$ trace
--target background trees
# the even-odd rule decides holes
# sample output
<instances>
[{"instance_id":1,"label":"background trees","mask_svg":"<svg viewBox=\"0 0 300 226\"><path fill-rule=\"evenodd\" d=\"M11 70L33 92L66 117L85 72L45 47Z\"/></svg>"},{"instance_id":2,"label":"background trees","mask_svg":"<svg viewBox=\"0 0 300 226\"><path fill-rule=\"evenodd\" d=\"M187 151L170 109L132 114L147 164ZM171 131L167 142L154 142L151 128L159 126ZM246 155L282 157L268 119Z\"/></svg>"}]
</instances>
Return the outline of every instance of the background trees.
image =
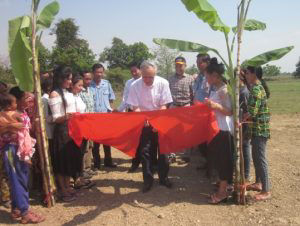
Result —
<instances>
[{"instance_id":1,"label":"background trees","mask_svg":"<svg viewBox=\"0 0 300 226\"><path fill-rule=\"evenodd\" d=\"M300 78L300 57L299 60L297 64L296 65L296 70L293 75L294 75L295 78Z\"/></svg>"},{"instance_id":2,"label":"background trees","mask_svg":"<svg viewBox=\"0 0 300 226\"><path fill-rule=\"evenodd\" d=\"M277 76L281 74L281 68L277 66L273 65L266 64L263 68L263 72L264 76L268 77L272 77Z\"/></svg>"},{"instance_id":3,"label":"background trees","mask_svg":"<svg viewBox=\"0 0 300 226\"><path fill-rule=\"evenodd\" d=\"M158 70L158 74L163 77L167 77L172 76L175 72L175 58L180 55L179 51L175 50L172 50L165 46L158 45L153 51L154 52L155 60L156 65Z\"/></svg>"},{"instance_id":4,"label":"background trees","mask_svg":"<svg viewBox=\"0 0 300 226\"><path fill-rule=\"evenodd\" d=\"M88 43L86 40L78 38L79 27L75 24L74 19L70 18L62 20L58 22L52 32L56 35L55 45L52 52L51 61L51 66L54 67L55 65L64 64L72 67L74 72L79 72L82 70L86 70L90 69L95 62L95 58L96 56L90 48Z\"/></svg>"}]
</instances>

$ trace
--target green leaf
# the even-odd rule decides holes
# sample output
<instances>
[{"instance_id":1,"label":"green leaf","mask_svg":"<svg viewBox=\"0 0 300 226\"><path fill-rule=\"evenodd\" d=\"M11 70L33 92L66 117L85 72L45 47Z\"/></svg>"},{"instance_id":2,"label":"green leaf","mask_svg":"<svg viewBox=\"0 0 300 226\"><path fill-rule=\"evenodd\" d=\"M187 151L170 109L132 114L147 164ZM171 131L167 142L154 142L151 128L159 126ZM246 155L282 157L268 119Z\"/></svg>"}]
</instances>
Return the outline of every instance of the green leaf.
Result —
<instances>
[{"instance_id":1,"label":"green leaf","mask_svg":"<svg viewBox=\"0 0 300 226\"><path fill-rule=\"evenodd\" d=\"M197 16L199 18L204 22L209 24L210 27L214 30L218 30L223 32L227 34L230 32L230 28L222 22L215 8L206 0L181 0L182 2L186 7L188 11L193 11Z\"/></svg>"},{"instance_id":2,"label":"green leaf","mask_svg":"<svg viewBox=\"0 0 300 226\"><path fill-rule=\"evenodd\" d=\"M12 69L17 83L23 91L28 91L33 92L33 70L31 62L32 58L32 54L30 45L30 41L29 37L31 28L31 21L29 16L23 16L9 21L9 52Z\"/></svg>"},{"instance_id":3,"label":"green leaf","mask_svg":"<svg viewBox=\"0 0 300 226\"><path fill-rule=\"evenodd\" d=\"M55 16L58 14L59 10L59 3L56 1L55 1L45 6L45 7L41 12L37 20L37 27L38 31L40 29L49 28L51 25L53 21Z\"/></svg>"},{"instance_id":4,"label":"green leaf","mask_svg":"<svg viewBox=\"0 0 300 226\"><path fill-rule=\"evenodd\" d=\"M281 58L291 51L294 47L295 46L288 46L290 47L281 48L266 52L248 60L242 63L242 67L251 66L257 67L265 64L271 61L273 61L277 60Z\"/></svg>"},{"instance_id":5,"label":"green leaf","mask_svg":"<svg viewBox=\"0 0 300 226\"><path fill-rule=\"evenodd\" d=\"M163 39L155 38L154 37L153 42L159 45L165 46L172 49L176 49L180 51L189 52L207 53L209 51L217 52L217 50L200 44L187 41L171 39Z\"/></svg>"},{"instance_id":6,"label":"green leaf","mask_svg":"<svg viewBox=\"0 0 300 226\"><path fill-rule=\"evenodd\" d=\"M248 19L245 24L244 27L245 30L250 31L260 30L262 31L266 29L266 24L260 21L252 19ZM232 30L235 34L237 31L237 27L233 27Z\"/></svg>"}]
</instances>

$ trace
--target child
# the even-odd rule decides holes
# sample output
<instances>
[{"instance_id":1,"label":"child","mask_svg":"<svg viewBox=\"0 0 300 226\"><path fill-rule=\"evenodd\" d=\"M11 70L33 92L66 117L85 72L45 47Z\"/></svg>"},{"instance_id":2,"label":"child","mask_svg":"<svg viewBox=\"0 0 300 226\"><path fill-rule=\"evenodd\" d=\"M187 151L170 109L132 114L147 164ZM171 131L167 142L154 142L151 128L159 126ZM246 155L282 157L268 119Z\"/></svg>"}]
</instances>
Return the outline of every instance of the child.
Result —
<instances>
[{"instance_id":1,"label":"child","mask_svg":"<svg viewBox=\"0 0 300 226\"><path fill-rule=\"evenodd\" d=\"M21 223L38 223L44 221L45 219L29 210L29 197L28 190L29 166L30 159L34 151L32 147L33 147L35 141L29 136L30 121L28 115L24 111L27 106L25 92L21 91L17 86L11 90L11 94L4 93L0 94L0 106L2 110L0 113L0 150L3 155L3 159L5 167L11 187L12 210L11 215L13 219L17 219L21 218ZM24 113L17 112L17 107L20 112Z\"/></svg>"}]
</instances>

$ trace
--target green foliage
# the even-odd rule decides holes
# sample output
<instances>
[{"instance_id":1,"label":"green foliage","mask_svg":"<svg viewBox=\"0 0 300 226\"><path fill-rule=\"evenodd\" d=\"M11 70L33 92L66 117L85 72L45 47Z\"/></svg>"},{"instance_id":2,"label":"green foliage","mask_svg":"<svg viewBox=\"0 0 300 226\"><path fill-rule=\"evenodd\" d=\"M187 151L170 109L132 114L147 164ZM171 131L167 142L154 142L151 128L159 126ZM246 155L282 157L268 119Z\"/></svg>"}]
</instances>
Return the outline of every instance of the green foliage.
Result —
<instances>
[{"instance_id":1,"label":"green foliage","mask_svg":"<svg viewBox=\"0 0 300 226\"><path fill-rule=\"evenodd\" d=\"M198 73L198 69L196 65L194 63L193 65L185 69L187 70L185 72L190 75L193 75Z\"/></svg>"},{"instance_id":2,"label":"green foliage","mask_svg":"<svg viewBox=\"0 0 300 226\"><path fill-rule=\"evenodd\" d=\"M32 54L30 44L30 39L29 37L30 33L29 31L31 27L31 21L29 16L23 16L9 21L9 52L12 69L14 75L17 83L23 91L33 91L33 68L31 62L32 58Z\"/></svg>"},{"instance_id":3,"label":"green foliage","mask_svg":"<svg viewBox=\"0 0 300 226\"><path fill-rule=\"evenodd\" d=\"M263 68L263 75L268 77L272 77L277 76L281 74L281 68L277 66L273 65L266 64Z\"/></svg>"},{"instance_id":4,"label":"green foliage","mask_svg":"<svg viewBox=\"0 0 300 226\"><path fill-rule=\"evenodd\" d=\"M4 65L0 64L0 81L1 81L7 84L16 84L15 77L13 75L12 70Z\"/></svg>"},{"instance_id":5,"label":"green foliage","mask_svg":"<svg viewBox=\"0 0 300 226\"><path fill-rule=\"evenodd\" d=\"M293 74L295 78L300 78L300 58L299 61L296 65L296 70Z\"/></svg>"},{"instance_id":6,"label":"green foliage","mask_svg":"<svg viewBox=\"0 0 300 226\"><path fill-rule=\"evenodd\" d=\"M158 71L157 70L158 75L164 77L168 78L166 77L173 75L175 72L175 66L174 61L175 63L175 58L181 54L177 51L173 50L171 50L165 46L158 46L154 51L155 61Z\"/></svg>"},{"instance_id":7,"label":"green foliage","mask_svg":"<svg viewBox=\"0 0 300 226\"><path fill-rule=\"evenodd\" d=\"M56 1L53 2L44 7L44 9L43 9L38 17L37 22L37 30L48 28L50 28L51 25L56 15L58 14L59 10L59 3ZM36 5L38 5L37 3Z\"/></svg>"},{"instance_id":8,"label":"green foliage","mask_svg":"<svg viewBox=\"0 0 300 226\"><path fill-rule=\"evenodd\" d=\"M148 48L144 43L140 42L129 45L125 44L121 39L114 37L112 41L112 46L110 47L106 47L102 53L100 55L99 61L102 62L107 62L108 64L108 68L115 68L119 67L124 69L128 68L130 64L135 63L139 63L143 61L153 57Z\"/></svg>"},{"instance_id":9,"label":"green foliage","mask_svg":"<svg viewBox=\"0 0 300 226\"><path fill-rule=\"evenodd\" d=\"M57 23L54 32L56 35L56 45L53 49L51 59L51 66L53 67L56 65L62 65L60 64L71 66L74 72L79 72L83 70L90 70L92 66L95 62L95 55L89 47L89 45L87 41L83 39L78 38L79 27L75 25L74 19L68 18L69 19L62 20Z\"/></svg>"},{"instance_id":10,"label":"green foliage","mask_svg":"<svg viewBox=\"0 0 300 226\"><path fill-rule=\"evenodd\" d=\"M114 91L122 91L124 87L126 81L131 78L131 74L129 70L127 69L123 69L119 67L110 69L106 72L107 78L110 82Z\"/></svg>"},{"instance_id":11,"label":"green foliage","mask_svg":"<svg viewBox=\"0 0 300 226\"><path fill-rule=\"evenodd\" d=\"M262 31L266 29L266 24L260 21L252 19L248 19L248 21L247 19L244 25L244 30L251 31L260 30ZM235 34L237 31L237 27L233 27L232 30Z\"/></svg>"},{"instance_id":12,"label":"green foliage","mask_svg":"<svg viewBox=\"0 0 300 226\"><path fill-rule=\"evenodd\" d=\"M218 30L228 34L230 30L230 28L223 23L220 18L217 11L215 9L207 0L182 0L182 2L186 7L188 11L193 11L197 16L200 19L204 22L209 24L210 27L214 30Z\"/></svg>"},{"instance_id":13,"label":"green foliage","mask_svg":"<svg viewBox=\"0 0 300 226\"><path fill-rule=\"evenodd\" d=\"M248 66L255 66L253 67L261 66L271 61L273 61L277 60L281 58L291 51L294 47L292 46L288 46L290 47L281 48L266 52L248 60L242 63L243 67L250 65Z\"/></svg>"},{"instance_id":14,"label":"green foliage","mask_svg":"<svg viewBox=\"0 0 300 226\"><path fill-rule=\"evenodd\" d=\"M55 29L53 29L53 33L56 35L56 39L55 44L56 42L56 47L59 48L63 49L75 47L77 44L79 28L80 27L76 25L74 19L70 18L65 19L61 20L55 25Z\"/></svg>"},{"instance_id":15,"label":"green foliage","mask_svg":"<svg viewBox=\"0 0 300 226\"><path fill-rule=\"evenodd\" d=\"M32 54L31 46L32 26L32 22L29 16L22 16L9 21L9 52L12 69L14 75L17 83L23 91L33 91L33 77ZM44 8L38 18L37 24L39 29L48 28L53 20L55 15L58 13L59 7L58 2L53 2L55 3L51 3ZM34 10L36 13L40 0L34 0L33 3Z\"/></svg>"},{"instance_id":16,"label":"green foliage","mask_svg":"<svg viewBox=\"0 0 300 226\"><path fill-rule=\"evenodd\" d=\"M154 38L153 41L155 43L162 46L165 46L171 49L174 49L185 52L189 52L206 53L210 51L214 52L215 53L219 56L220 56L223 61L225 65L227 65L226 61L223 60L223 59L217 50L213 48L208 47L204 45L187 41L171 39L164 39Z\"/></svg>"},{"instance_id":17,"label":"green foliage","mask_svg":"<svg viewBox=\"0 0 300 226\"><path fill-rule=\"evenodd\" d=\"M71 67L74 73L75 72L79 72L83 70L91 70L92 65L95 63L95 56L92 51L92 50L89 49L89 46L86 40L77 40L77 46L72 48L64 48L55 47L52 52L52 66L59 65L67 65Z\"/></svg>"}]
</instances>

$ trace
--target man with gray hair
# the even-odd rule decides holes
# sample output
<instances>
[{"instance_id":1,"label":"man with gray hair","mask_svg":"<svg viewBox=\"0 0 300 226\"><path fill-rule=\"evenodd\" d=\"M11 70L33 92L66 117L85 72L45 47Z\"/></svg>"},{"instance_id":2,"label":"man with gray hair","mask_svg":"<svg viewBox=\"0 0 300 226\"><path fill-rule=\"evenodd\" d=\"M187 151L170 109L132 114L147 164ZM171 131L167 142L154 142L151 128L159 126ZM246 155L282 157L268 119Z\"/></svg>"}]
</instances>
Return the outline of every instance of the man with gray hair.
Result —
<instances>
[{"instance_id":1,"label":"man with gray hair","mask_svg":"<svg viewBox=\"0 0 300 226\"><path fill-rule=\"evenodd\" d=\"M167 104L172 103L172 98L168 82L167 80L156 75L156 67L151 63L145 60L140 66L142 77L134 82L132 84L128 96L127 103L131 106L133 111L137 112L146 111L150 111L167 109ZM158 141L158 132L150 125L148 121L146 121L140 138L139 151L141 158L144 183L143 192L146 192L150 190L153 184L153 160L152 156L154 151L153 147ZM158 163L158 168L159 184L171 188L172 185L168 178L169 165L167 156L164 154L159 154Z\"/></svg>"}]
</instances>

